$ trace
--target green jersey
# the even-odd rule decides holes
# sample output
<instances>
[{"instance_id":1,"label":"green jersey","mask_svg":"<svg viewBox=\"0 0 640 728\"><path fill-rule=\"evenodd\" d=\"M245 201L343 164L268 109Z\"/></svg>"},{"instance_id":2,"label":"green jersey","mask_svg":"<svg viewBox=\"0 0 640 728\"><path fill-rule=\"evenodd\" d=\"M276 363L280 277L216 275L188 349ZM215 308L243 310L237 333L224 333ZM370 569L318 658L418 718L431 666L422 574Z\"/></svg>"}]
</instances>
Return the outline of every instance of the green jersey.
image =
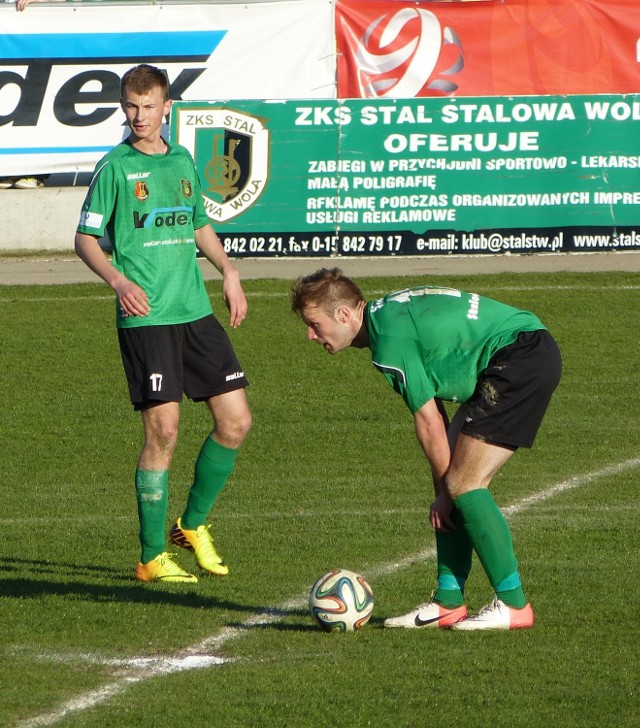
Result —
<instances>
[{"instance_id":1,"label":"green jersey","mask_svg":"<svg viewBox=\"0 0 640 728\"><path fill-rule=\"evenodd\" d=\"M365 323L369 333L373 364L404 399L413 414L433 397L454 402L466 402L473 394L480 374L498 350L514 342L520 332L544 329L544 325L535 315L479 295L446 288L427 286L396 292L366 304Z\"/></svg>"},{"instance_id":2,"label":"green jersey","mask_svg":"<svg viewBox=\"0 0 640 728\"><path fill-rule=\"evenodd\" d=\"M119 328L184 323L202 318L212 313L211 304L197 263L194 230L210 223L203 204L199 180L192 157L184 147L172 144L165 154L146 155L125 140L108 153L97 165L84 203L78 228L79 232L100 237L107 233L112 245L112 259L114 267L144 290L149 299L150 313L145 317L128 316L117 306L116 324Z\"/></svg>"}]
</instances>

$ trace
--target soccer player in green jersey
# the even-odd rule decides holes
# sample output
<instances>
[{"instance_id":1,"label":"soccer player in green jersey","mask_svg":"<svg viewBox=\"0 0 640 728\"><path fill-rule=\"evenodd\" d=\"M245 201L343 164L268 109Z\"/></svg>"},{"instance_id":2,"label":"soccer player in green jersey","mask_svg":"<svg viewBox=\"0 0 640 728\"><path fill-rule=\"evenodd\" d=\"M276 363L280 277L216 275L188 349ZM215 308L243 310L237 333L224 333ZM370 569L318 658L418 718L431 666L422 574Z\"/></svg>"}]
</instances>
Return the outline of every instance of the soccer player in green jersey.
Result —
<instances>
[{"instance_id":1,"label":"soccer player in green jersey","mask_svg":"<svg viewBox=\"0 0 640 728\"><path fill-rule=\"evenodd\" d=\"M356 283L336 269L324 269L295 281L291 289L291 307L306 323L308 339L322 345L331 355L348 347L371 348L372 363L403 398L413 416L417 438L431 466L435 495L428 518L436 533L438 571L436 590L431 599L405 615L385 620L385 626L407 628L437 627L464 630L531 628L534 614L524 594L508 524L487 488L493 477L519 447L531 447L561 373L561 357L554 339L535 315L482 296L453 289L429 286L402 290L367 303ZM468 615L464 600L465 583L470 572L474 549L496 594L494 600L474 616ZM460 403L450 423L442 401Z\"/></svg>"},{"instance_id":2,"label":"soccer player in green jersey","mask_svg":"<svg viewBox=\"0 0 640 728\"><path fill-rule=\"evenodd\" d=\"M210 574L225 576L229 571L215 547L205 520L234 468L237 452L251 427L251 415L245 393L247 382L228 337L215 318L196 258L197 249L222 273L222 294L230 313L230 325L237 328L247 315L247 302L237 273L206 216L194 161L187 150L162 138L162 124L171 107L167 77L158 68L144 64L129 69L121 81L121 105L131 134L97 164L83 207L75 241L76 254L115 291L118 339L132 403L142 417L144 441L137 463L135 485L140 526L141 557L134 576L141 581L197 582L197 577L181 568L166 550L166 530L169 472L178 439L179 410L183 392L192 400L206 402L215 424L200 450L185 508L170 532L173 543L194 552L199 567ZM108 232L113 251L109 262L97 240Z\"/></svg>"}]
</instances>

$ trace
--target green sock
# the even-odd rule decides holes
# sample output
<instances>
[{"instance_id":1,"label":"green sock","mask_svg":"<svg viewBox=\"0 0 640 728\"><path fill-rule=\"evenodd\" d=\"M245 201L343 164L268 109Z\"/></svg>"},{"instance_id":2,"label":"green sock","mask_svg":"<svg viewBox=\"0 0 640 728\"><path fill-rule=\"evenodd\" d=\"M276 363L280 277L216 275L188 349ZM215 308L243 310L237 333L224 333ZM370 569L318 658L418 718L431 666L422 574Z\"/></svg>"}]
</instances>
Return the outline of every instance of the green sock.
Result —
<instances>
[{"instance_id":1,"label":"green sock","mask_svg":"<svg viewBox=\"0 0 640 728\"><path fill-rule=\"evenodd\" d=\"M457 527L455 531L445 533L436 531L436 537L438 572L438 586L433 599L439 604L448 608L460 607L464 602L464 586L470 572L472 559L473 546L465 529L462 520L458 511L455 508L451 518Z\"/></svg>"},{"instance_id":2,"label":"green sock","mask_svg":"<svg viewBox=\"0 0 640 728\"><path fill-rule=\"evenodd\" d=\"M205 441L200 452L195 465L194 480L188 495L187 504L181 520L183 527L189 530L194 530L205 523L207 517L234 468L237 450L222 446L209 436Z\"/></svg>"},{"instance_id":3,"label":"green sock","mask_svg":"<svg viewBox=\"0 0 640 728\"><path fill-rule=\"evenodd\" d=\"M141 563L147 563L165 551L165 530L168 502L168 489L169 471L152 471L136 469L135 484L140 528L139 535L141 547Z\"/></svg>"},{"instance_id":4,"label":"green sock","mask_svg":"<svg viewBox=\"0 0 640 728\"><path fill-rule=\"evenodd\" d=\"M460 512L467 532L497 597L510 607L523 608L527 603L522 588L510 530L505 518L487 489L482 488L467 492L455 499L455 506Z\"/></svg>"}]
</instances>

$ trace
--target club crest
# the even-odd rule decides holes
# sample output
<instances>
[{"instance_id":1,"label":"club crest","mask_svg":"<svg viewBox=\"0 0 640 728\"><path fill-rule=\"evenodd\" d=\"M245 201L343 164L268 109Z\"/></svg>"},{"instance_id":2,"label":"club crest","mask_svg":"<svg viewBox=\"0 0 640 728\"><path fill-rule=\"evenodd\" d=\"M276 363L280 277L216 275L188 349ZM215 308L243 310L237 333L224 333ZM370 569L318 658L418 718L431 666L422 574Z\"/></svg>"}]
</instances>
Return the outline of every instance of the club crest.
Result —
<instances>
[{"instance_id":1,"label":"club crest","mask_svg":"<svg viewBox=\"0 0 640 728\"><path fill-rule=\"evenodd\" d=\"M193 195L193 187L191 181L188 179L181 179L181 191L184 198L190 199Z\"/></svg>"},{"instance_id":2,"label":"club crest","mask_svg":"<svg viewBox=\"0 0 640 728\"><path fill-rule=\"evenodd\" d=\"M145 201L149 196L149 191L147 183L143 181L137 181L135 188L135 194L136 198L140 201Z\"/></svg>"},{"instance_id":3,"label":"club crest","mask_svg":"<svg viewBox=\"0 0 640 728\"><path fill-rule=\"evenodd\" d=\"M231 108L209 107L201 110L194 108L180 110L178 121L178 141L192 151L201 179L203 197L206 210L213 222L225 222L237 217L254 205L266 187L269 174L269 145L270 135L263 119Z\"/></svg>"}]
</instances>

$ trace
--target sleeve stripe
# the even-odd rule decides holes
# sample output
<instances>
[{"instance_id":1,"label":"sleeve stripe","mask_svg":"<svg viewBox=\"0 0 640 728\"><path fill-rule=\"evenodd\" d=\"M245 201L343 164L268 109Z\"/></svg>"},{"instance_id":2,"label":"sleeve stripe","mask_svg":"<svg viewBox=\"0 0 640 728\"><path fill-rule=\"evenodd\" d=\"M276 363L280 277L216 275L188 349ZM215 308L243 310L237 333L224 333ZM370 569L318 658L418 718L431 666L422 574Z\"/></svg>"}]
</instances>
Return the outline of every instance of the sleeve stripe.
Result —
<instances>
[{"instance_id":1,"label":"sleeve stripe","mask_svg":"<svg viewBox=\"0 0 640 728\"><path fill-rule=\"evenodd\" d=\"M87 197L90 198L98 178L103 169L107 166L109 162L105 161L103 165L98 169L96 169L92 178L88 192Z\"/></svg>"},{"instance_id":2,"label":"sleeve stripe","mask_svg":"<svg viewBox=\"0 0 640 728\"><path fill-rule=\"evenodd\" d=\"M391 374L395 374L401 382L403 386L406 386L406 377L404 371L398 368L384 365L374 361L372 361L373 365L382 372L387 372Z\"/></svg>"}]
</instances>

